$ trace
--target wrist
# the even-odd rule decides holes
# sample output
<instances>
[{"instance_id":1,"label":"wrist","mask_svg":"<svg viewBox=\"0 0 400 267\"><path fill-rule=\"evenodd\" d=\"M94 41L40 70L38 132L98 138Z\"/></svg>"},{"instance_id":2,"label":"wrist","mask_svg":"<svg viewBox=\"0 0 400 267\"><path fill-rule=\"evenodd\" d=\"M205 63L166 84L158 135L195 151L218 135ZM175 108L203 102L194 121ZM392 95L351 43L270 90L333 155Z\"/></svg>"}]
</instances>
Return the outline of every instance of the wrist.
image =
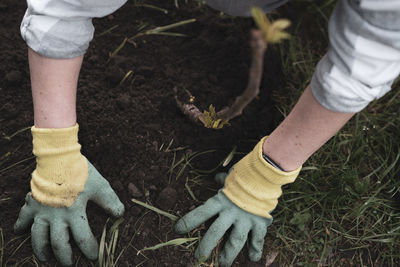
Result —
<instances>
[{"instance_id":1,"label":"wrist","mask_svg":"<svg viewBox=\"0 0 400 267\"><path fill-rule=\"evenodd\" d=\"M301 167L300 167L293 171L289 172L282 171L274 167L265 160L262 155L262 146L265 139L264 137L255 147L254 149L235 165L225 181L225 185L223 192L235 205L248 212L263 217L269 218L272 216L269 213L277 206L278 199L282 193L281 186L290 183L294 182L300 171Z\"/></svg>"},{"instance_id":2,"label":"wrist","mask_svg":"<svg viewBox=\"0 0 400 267\"><path fill-rule=\"evenodd\" d=\"M277 143L274 139L270 140L271 136L265 139L263 146L263 154L268 157L270 161L268 161L272 166L276 167L281 170L287 172L293 171L297 169L302 166L306 159L301 158L298 154L285 150L288 141L281 145L278 141Z\"/></svg>"}]
</instances>

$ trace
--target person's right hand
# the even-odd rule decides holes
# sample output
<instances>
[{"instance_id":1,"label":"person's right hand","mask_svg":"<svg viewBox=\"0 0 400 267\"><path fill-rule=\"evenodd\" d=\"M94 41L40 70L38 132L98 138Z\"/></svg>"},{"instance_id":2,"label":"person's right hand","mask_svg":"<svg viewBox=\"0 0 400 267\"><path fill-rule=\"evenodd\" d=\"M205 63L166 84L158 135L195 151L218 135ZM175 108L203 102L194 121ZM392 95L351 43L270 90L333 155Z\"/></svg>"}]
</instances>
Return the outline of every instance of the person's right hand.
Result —
<instances>
[{"instance_id":1,"label":"person's right hand","mask_svg":"<svg viewBox=\"0 0 400 267\"><path fill-rule=\"evenodd\" d=\"M98 256L98 244L89 226L86 211L87 200L92 200L112 215L118 217L123 215L124 211L124 207L110 185L94 167L89 161L88 164L88 178L83 191L78 196L72 206L55 208L41 204L32 197L31 193L26 194L25 203L21 210L17 221L14 226L15 233L20 233L28 229L32 223L31 232L32 247L35 255L41 261L47 261L51 255L50 248L51 247L55 256L60 263L65 266L69 266L73 264L73 260L71 246L69 242L69 236L68 229L70 229L76 244L88 259L95 260Z\"/></svg>"},{"instance_id":2,"label":"person's right hand","mask_svg":"<svg viewBox=\"0 0 400 267\"><path fill-rule=\"evenodd\" d=\"M192 230L214 216L218 216L208 230L204 236L195 252L195 256L198 260L202 261L208 258L218 242L228 230L233 226L232 232L231 232L223 250L220 254L218 263L222 266L230 266L246 242L249 233L251 232L249 256L252 261L257 261L261 259L265 235L267 232L267 228L272 222L272 217L270 214L275 208L282 193L281 186L285 184L293 182L296 178L300 171L301 167L291 172L286 172L279 170L268 163L262 156L262 148L265 138L263 138L249 154L248 154L234 166L229 174L221 174L215 178L220 181L225 180L223 189L218 192L218 194L208 200L201 206L190 212L177 222L174 229L178 233L186 233Z\"/></svg>"},{"instance_id":3,"label":"person's right hand","mask_svg":"<svg viewBox=\"0 0 400 267\"><path fill-rule=\"evenodd\" d=\"M268 226L272 223L273 219L259 216L250 213L240 208L227 198L221 190L216 195L208 200L202 205L184 216L175 226L175 231L181 234L186 233L196 228L209 219L217 215L219 216L210 227L200 242L195 252L195 257L201 261L205 260L210 256L212 251L228 229L233 226L232 230L222 252L220 253L218 261L220 266L230 266L245 244L248 238L248 234L251 232L248 255L251 261L259 261L262 255L264 240Z\"/></svg>"}]
</instances>

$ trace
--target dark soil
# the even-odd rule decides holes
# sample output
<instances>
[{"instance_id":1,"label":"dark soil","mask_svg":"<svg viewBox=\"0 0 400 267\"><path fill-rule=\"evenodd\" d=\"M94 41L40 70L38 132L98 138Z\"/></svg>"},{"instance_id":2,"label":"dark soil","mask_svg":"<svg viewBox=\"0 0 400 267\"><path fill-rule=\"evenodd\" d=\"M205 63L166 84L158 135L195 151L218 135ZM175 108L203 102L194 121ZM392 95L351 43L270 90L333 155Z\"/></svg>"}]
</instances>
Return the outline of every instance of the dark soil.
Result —
<instances>
[{"instance_id":1,"label":"dark soil","mask_svg":"<svg viewBox=\"0 0 400 267\"><path fill-rule=\"evenodd\" d=\"M212 103L218 110L231 102L246 86L250 57L248 43L249 31L252 23L250 19L221 17L218 12L191 2L175 8L172 1L152 1L154 5L168 9L168 15L154 9L134 7L134 1L130 1L113 15L95 21L96 34L86 55L79 82L78 97L78 120L83 153L109 181L126 207L125 220L120 227L119 249L126 247L118 266L182 266L191 266L194 262L192 254L175 246L137 254L138 250L182 236L173 233L171 221L145 209L131 202L132 194L138 199L175 214L182 215L216 193L218 187L210 174L203 185L190 185L199 202L194 201L185 188L186 177L191 177L187 172L178 179L169 179L169 173L174 153L163 151L173 139L172 147L188 147L177 154L177 158L192 151L217 150L199 157L193 162L196 168L213 169L237 144L240 151L249 151L256 141L269 132L276 121L277 113L270 98L272 90L284 87L280 64L280 55L273 49L267 52L260 96L248 106L242 116L231 121L231 126L220 130L211 130L192 123L179 112L173 97L173 87L189 90L196 98L197 105L203 109ZM25 131L8 141L2 137L33 124L33 116L26 46L19 33L19 25L26 8L26 1L3 0L0 4L0 156L0 223L5 244L4 259L9 265L27 259L26 265L32 264L32 250L29 238L13 256L15 250L28 235L19 237L14 234L12 228L29 187L30 174L36 165L34 159L30 158L32 149L30 131ZM128 43L114 59L107 63L109 55L124 39L137 33L137 28L144 22L151 27L164 25L196 17L197 22L173 30L187 34L186 38L163 36L145 36L137 40L137 48ZM92 229L99 240L104 225L108 217L104 211L90 203L87 210ZM236 262L236 266L259 266L247 262L247 254L242 252ZM77 266L90 265L74 245L74 258L81 257ZM122 85L118 84L130 69L134 72ZM120 25L105 36L99 34L115 25ZM55 266L54 258L47 266ZM159 149L164 143L164 149Z\"/></svg>"}]
</instances>

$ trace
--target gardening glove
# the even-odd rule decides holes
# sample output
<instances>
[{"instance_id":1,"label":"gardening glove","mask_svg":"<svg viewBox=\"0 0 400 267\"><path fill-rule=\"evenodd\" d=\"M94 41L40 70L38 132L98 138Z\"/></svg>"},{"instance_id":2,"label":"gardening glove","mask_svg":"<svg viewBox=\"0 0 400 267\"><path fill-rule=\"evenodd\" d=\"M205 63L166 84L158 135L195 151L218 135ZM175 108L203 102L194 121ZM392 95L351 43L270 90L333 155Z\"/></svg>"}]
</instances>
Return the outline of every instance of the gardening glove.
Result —
<instances>
[{"instance_id":1,"label":"gardening glove","mask_svg":"<svg viewBox=\"0 0 400 267\"><path fill-rule=\"evenodd\" d=\"M98 256L98 244L89 226L86 214L87 201L92 200L114 216L122 216L124 207L110 185L84 156L80 152L81 147L78 141L78 125L69 128L59 129L43 129L32 127L33 145L33 152L36 157L37 166L32 174L31 187L31 192L27 194L24 205L21 210L17 221L14 226L15 232L19 233L25 231L32 223L31 232L32 248L37 258L41 261L48 261L50 254L50 245L58 261L63 265L72 265L73 261L68 229L70 229L76 243L88 259L95 260Z\"/></svg>"},{"instance_id":2,"label":"gardening glove","mask_svg":"<svg viewBox=\"0 0 400 267\"><path fill-rule=\"evenodd\" d=\"M201 241L195 252L195 256L198 260L203 261L209 257L212 251L228 229L233 225L233 228L221 254L219 256L219 264L222 266L230 266L246 242L249 232L251 232L249 255L250 260L257 261L261 259L264 241L268 226L272 223L273 218L270 214L275 208L282 193L281 187L282 185L294 182L300 171L301 167L291 172L286 172L279 170L268 163L262 156L262 147L266 136L255 147L252 152L248 154L234 166L231 172L227 175L224 188L218 192L218 194L208 200L201 206L190 212L177 222L175 229L177 233L185 233L190 231L197 227L209 219L217 215L219 216L210 227ZM221 180L221 176L216 178Z\"/></svg>"}]
</instances>

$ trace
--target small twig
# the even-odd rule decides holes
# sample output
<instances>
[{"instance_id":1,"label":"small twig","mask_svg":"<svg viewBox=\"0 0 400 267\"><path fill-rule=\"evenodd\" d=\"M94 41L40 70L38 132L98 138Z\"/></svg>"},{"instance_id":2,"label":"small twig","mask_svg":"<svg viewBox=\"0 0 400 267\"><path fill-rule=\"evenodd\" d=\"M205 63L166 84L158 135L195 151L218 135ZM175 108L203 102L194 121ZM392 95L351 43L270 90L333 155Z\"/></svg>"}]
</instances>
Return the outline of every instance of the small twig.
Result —
<instances>
[{"instance_id":1,"label":"small twig","mask_svg":"<svg viewBox=\"0 0 400 267\"><path fill-rule=\"evenodd\" d=\"M35 156L31 156L31 157L24 159L9 166L5 168L0 170L0 173L4 172L22 163L30 160L35 158Z\"/></svg>"},{"instance_id":2,"label":"small twig","mask_svg":"<svg viewBox=\"0 0 400 267\"><path fill-rule=\"evenodd\" d=\"M18 130L12 134L8 136L5 136L2 138L8 141L12 141L10 140L17 135L30 129L31 129L31 126L27 127L25 127L21 129Z\"/></svg>"}]
</instances>

